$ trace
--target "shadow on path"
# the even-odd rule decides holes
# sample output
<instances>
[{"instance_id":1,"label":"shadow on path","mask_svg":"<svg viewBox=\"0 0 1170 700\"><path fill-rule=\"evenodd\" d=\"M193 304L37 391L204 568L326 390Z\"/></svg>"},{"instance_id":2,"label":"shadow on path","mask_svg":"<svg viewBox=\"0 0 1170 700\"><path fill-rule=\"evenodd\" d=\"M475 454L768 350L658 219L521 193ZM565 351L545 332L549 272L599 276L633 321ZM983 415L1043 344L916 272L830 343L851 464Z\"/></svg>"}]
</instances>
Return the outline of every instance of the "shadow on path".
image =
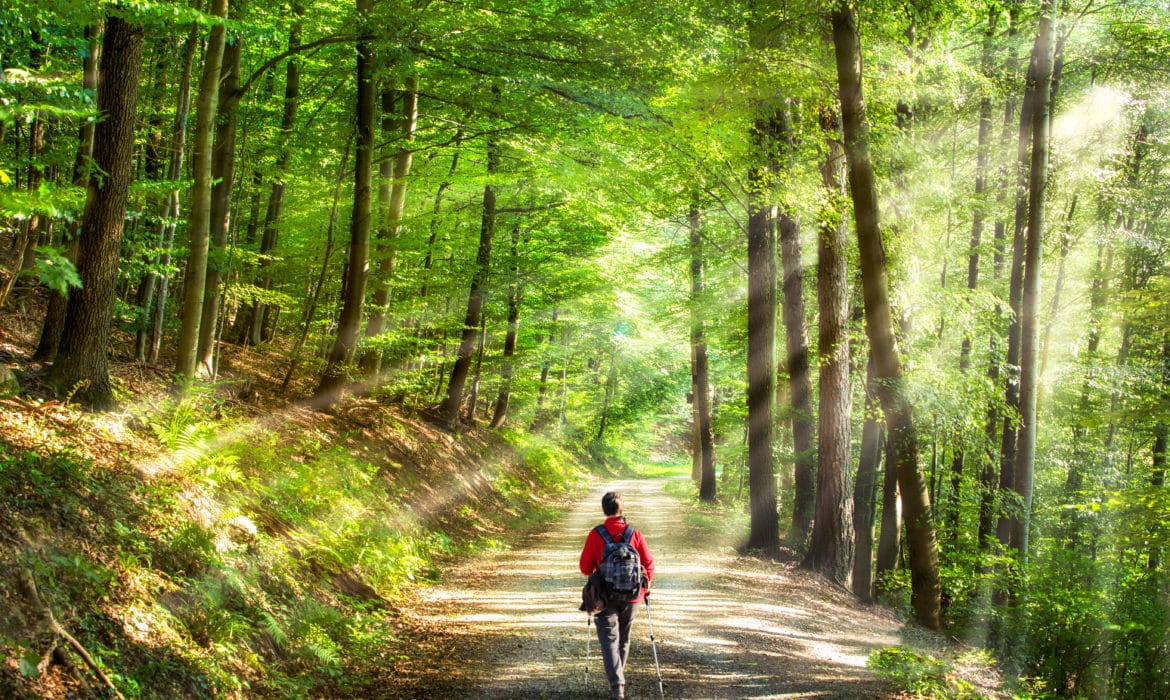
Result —
<instances>
[{"instance_id":1,"label":"shadow on path","mask_svg":"<svg viewBox=\"0 0 1170 700\"><path fill-rule=\"evenodd\" d=\"M898 644L901 625L888 610L861 606L846 592L807 572L736 555L729 541L713 541L710 531L687 523L684 506L663 491L664 479L604 483L579 503L563 521L514 550L481 559L447 573L442 584L419 590L411 624L419 628L420 645L400 668L393 697L464 698L603 698L609 696L595 636L586 633L586 615L577 611L583 579L578 570L578 557L588 530L601 521L600 496L609 489L624 492L628 520L644 532L657 565L651 609L667 698L884 698L893 696L885 684L864 667L869 653L877 647ZM659 696L644 609L639 609L627 672L627 695L633 699ZM590 661L588 687L584 681L587 639Z\"/></svg>"}]
</instances>

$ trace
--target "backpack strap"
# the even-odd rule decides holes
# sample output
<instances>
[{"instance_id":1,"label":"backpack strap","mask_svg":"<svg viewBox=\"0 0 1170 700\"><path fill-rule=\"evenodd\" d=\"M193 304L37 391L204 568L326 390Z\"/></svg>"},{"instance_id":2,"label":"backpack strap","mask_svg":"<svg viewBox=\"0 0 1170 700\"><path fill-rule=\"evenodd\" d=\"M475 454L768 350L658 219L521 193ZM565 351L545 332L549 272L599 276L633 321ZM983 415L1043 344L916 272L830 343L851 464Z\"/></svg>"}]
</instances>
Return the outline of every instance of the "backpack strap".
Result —
<instances>
[{"instance_id":1,"label":"backpack strap","mask_svg":"<svg viewBox=\"0 0 1170 700\"><path fill-rule=\"evenodd\" d=\"M608 545L611 545L615 543L612 537L609 533L604 524L600 524L594 528L599 534L602 538L604 543Z\"/></svg>"},{"instance_id":2,"label":"backpack strap","mask_svg":"<svg viewBox=\"0 0 1170 700\"><path fill-rule=\"evenodd\" d=\"M630 544L633 535L635 530L631 525L627 525L622 537L622 543L626 544Z\"/></svg>"}]
</instances>

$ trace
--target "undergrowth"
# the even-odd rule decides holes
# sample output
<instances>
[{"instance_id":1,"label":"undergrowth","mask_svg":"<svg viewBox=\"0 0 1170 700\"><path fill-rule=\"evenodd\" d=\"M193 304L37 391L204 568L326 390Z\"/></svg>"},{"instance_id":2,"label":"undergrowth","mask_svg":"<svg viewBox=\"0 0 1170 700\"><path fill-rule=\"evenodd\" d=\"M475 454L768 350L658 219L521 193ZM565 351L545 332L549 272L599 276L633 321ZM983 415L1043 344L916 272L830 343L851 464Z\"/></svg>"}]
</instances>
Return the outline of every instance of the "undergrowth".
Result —
<instances>
[{"instance_id":1,"label":"undergrowth","mask_svg":"<svg viewBox=\"0 0 1170 700\"><path fill-rule=\"evenodd\" d=\"M21 595L19 577L30 572L45 607L87 650L126 698L306 697L349 692L404 657L393 602L402 586L439 578L442 558L488 548L503 548L513 532L532 528L558 515L554 499L576 483L582 470L578 457L542 438L505 431L506 442L490 436L465 436L458 444L386 414L381 426L396 442L392 449L354 426L329 435L311 421L249 420L231 414L211 391L201 391L127 418L129 425L160 452L156 459L89 459L65 447L70 439L30 414L24 443L0 439L0 536L6 545L0 557L0 596L13 603L0 608L0 650L10 662L0 674L0 696L25 697L67 694L75 682L43 661L56 643L52 632L30 622L41 618L37 602Z\"/></svg>"}]
</instances>

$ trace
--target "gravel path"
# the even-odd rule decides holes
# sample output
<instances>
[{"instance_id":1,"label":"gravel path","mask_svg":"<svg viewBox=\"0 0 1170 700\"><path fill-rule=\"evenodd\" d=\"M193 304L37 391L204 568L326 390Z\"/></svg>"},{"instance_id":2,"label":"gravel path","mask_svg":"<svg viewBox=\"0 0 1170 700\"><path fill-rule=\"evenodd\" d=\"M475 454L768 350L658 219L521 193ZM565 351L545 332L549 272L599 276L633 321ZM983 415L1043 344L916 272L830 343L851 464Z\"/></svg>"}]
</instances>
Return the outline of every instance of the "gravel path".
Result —
<instances>
[{"instance_id":1,"label":"gravel path","mask_svg":"<svg viewBox=\"0 0 1170 700\"><path fill-rule=\"evenodd\" d=\"M847 592L789 565L772 564L736 555L729 541L715 541L707 529L688 523L685 506L663 491L664 479L601 483L559 523L508 552L483 557L445 574L442 584L419 589L406 607L414 611L409 623L418 630L418 647L396 672L393 697L464 698L604 698L609 696L595 636L586 634L586 615L577 611L583 579L576 566L588 529L601 521L600 496L609 489L623 491L627 519L644 532L658 568L650 608L667 698L890 698L889 689L864 666L871 649L899 643L900 624L887 609L858 605ZM638 611L627 673L629 698L657 698L658 691L644 608ZM588 686L584 680L587 638L590 658Z\"/></svg>"}]
</instances>

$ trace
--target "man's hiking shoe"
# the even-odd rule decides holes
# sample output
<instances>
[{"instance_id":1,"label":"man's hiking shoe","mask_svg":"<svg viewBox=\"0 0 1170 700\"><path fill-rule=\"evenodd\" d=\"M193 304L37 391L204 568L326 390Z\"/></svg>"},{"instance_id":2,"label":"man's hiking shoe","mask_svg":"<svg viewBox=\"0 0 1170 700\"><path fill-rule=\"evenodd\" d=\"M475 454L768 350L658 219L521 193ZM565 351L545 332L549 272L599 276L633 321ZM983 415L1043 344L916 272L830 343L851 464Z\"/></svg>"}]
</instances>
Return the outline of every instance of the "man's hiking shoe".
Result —
<instances>
[{"instance_id":1,"label":"man's hiking shoe","mask_svg":"<svg viewBox=\"0 0 1170 700\"><path fill-rule=\"evenodd\" d=\"M619 685L611 691L611 700L625 700L626 697L624 689L624 685Z\"/></svg>"}]
</instances>

